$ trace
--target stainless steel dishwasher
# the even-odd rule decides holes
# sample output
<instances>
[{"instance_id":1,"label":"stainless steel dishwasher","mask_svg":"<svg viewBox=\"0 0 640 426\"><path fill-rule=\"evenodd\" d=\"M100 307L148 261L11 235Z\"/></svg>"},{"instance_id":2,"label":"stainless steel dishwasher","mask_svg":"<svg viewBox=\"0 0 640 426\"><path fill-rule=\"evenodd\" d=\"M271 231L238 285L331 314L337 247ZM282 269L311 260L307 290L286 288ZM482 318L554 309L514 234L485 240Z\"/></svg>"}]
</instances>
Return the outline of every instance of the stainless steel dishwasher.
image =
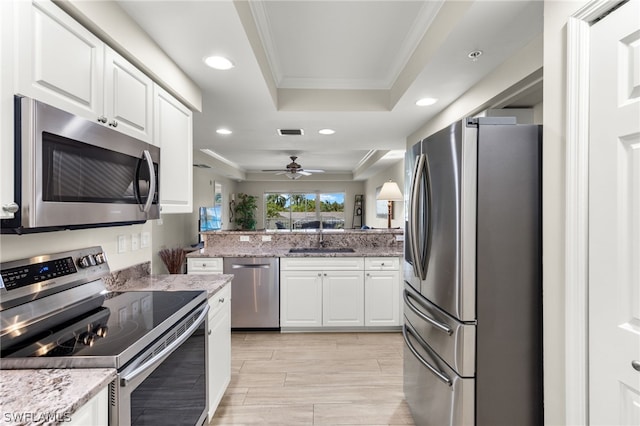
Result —
<instances>
[{"instance_id":1,"label":"stainless steel dishwasher","mask_svg":"<svg viewBox=\"0 0 640 426\"><path fill-rule=\"evenodd\" d=\"M280 311L279 306L279 258L265 257L251 258L244 257L240 258L224 258L223 269L225 274L233 274L231 308L231 329L279 329L280 325L279 320Z\"/></svg>"}]
</instances>

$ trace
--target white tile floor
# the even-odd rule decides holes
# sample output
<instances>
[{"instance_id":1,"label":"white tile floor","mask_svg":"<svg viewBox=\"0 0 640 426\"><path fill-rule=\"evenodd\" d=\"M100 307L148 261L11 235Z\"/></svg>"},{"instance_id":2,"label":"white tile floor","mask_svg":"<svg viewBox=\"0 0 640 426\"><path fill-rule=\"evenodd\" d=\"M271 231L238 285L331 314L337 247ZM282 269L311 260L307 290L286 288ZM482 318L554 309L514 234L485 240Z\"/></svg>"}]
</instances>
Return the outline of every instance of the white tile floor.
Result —
<instances>
[{"instance_id":1,"label":"white tile floor","mask_svg":"<svg viewBox=\"0 0 640 426\"><path fill-rule=\"evenodd\" d=\"M369 426L388 425L414 425L404 398L402 387L402 333L232 333L232 372L231 383L210 425L365 425Z\"/></svg>"}]
</instances>

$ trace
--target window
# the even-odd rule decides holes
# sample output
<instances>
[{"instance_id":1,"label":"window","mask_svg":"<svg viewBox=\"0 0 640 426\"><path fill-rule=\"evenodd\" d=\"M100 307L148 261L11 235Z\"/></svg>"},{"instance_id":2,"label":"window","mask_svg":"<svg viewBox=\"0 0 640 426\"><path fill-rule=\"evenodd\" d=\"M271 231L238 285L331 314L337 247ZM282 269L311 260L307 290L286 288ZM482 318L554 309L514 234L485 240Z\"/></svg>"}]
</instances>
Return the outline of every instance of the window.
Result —
<instances>
[{"instance_id":1,"label":"window","mask_svg":"<svg viewBox=\"0 0 640 426\"><path fill-rule=\"evenodd\" d=\"M345 225L344 214L344 193L317 193L265 193L265 216L265 229L301 230L310 229L343 229Z\"/></svg>"}]
</instances>

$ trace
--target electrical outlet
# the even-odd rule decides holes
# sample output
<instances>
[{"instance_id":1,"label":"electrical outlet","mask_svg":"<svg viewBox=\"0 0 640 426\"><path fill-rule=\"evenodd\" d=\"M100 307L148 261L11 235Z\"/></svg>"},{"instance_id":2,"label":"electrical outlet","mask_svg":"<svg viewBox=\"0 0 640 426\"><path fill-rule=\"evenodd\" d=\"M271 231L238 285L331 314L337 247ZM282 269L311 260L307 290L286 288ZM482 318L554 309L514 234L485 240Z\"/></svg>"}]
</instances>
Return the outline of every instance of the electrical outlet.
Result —
<instances>
[{"instance_id":1,"label":"electrical outlet","mask_svg":"<svg viewBox=\"0 0 640 426\"><path fill-rule=\"evenodd\" d=\"M123 253L127 251L127 242L126 235L118 235L117 240L117 252L119 253Z\"/></svg>"},{"instance_id":2,"label":"electrical outlet","mask_svg":"<svg viewBox=\"0 0 640 426\"><path fill-rule=\"evenodd\" d=\"M131 234L131 250L134 251L139 250L140 246L140 234L138 233L133 233L135 234Z\"/></svg>"},{"instance_id":3,"label":"electrical outlet","mask_svg":"<svg viewBox=\"0 0 640 426\"><path fill-rule=\"evenodd\" d=\"M404 241L404 235L396 235L396 241Z\"/></svg>"},{"instance_id":4,"label":"electrical outlet","mask_svg":"<svg viewBox=\"0 0 640 426\"><path fill-rule=\"evenodd\" d=\"M268 242L272 241L272 237L269 235L263 235L262 237L262 241L264 242Z\"/></svg>"},{"instance_id":5,"label":"electrical outlet","mask_svg":"<svg viewBox=\"0 0 640 426\"><path fill-rule=\"evenodd\" d=\"M248 236L240 236L240 241L244 242L248 242L250 241L250 237Z\"/></svg>"},{"instance_id":6,"label":"electrical outlet","mask_svg":"<svg viewBox=\"0 0 640 426\"><path fill-rule=\"evenodd\" d=\"M141 242L140 246L141 248L145 248L149 247L150 241L150 233L148 232L142 232L141 235Z\"/></svg>"}]
</instances>

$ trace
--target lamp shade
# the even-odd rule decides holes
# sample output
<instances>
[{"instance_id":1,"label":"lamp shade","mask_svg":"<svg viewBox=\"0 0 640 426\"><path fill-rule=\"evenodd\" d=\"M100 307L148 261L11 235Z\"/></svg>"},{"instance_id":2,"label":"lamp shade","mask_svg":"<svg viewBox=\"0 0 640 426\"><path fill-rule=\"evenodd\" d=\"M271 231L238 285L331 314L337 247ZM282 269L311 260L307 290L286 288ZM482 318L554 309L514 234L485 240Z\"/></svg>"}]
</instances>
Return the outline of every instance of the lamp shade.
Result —
<instances>
[{"instance_id":1,"label":"lamp shade","mask_svg":"<svg viewBox=\"0 0 640 426\"><path fill-rule=\"evenodd\" d=\"M403 195L396 182L389 181L384 183L379 193L376 197L377 200L398 201L403 201Z\"/></svg>"}]
</instances>

